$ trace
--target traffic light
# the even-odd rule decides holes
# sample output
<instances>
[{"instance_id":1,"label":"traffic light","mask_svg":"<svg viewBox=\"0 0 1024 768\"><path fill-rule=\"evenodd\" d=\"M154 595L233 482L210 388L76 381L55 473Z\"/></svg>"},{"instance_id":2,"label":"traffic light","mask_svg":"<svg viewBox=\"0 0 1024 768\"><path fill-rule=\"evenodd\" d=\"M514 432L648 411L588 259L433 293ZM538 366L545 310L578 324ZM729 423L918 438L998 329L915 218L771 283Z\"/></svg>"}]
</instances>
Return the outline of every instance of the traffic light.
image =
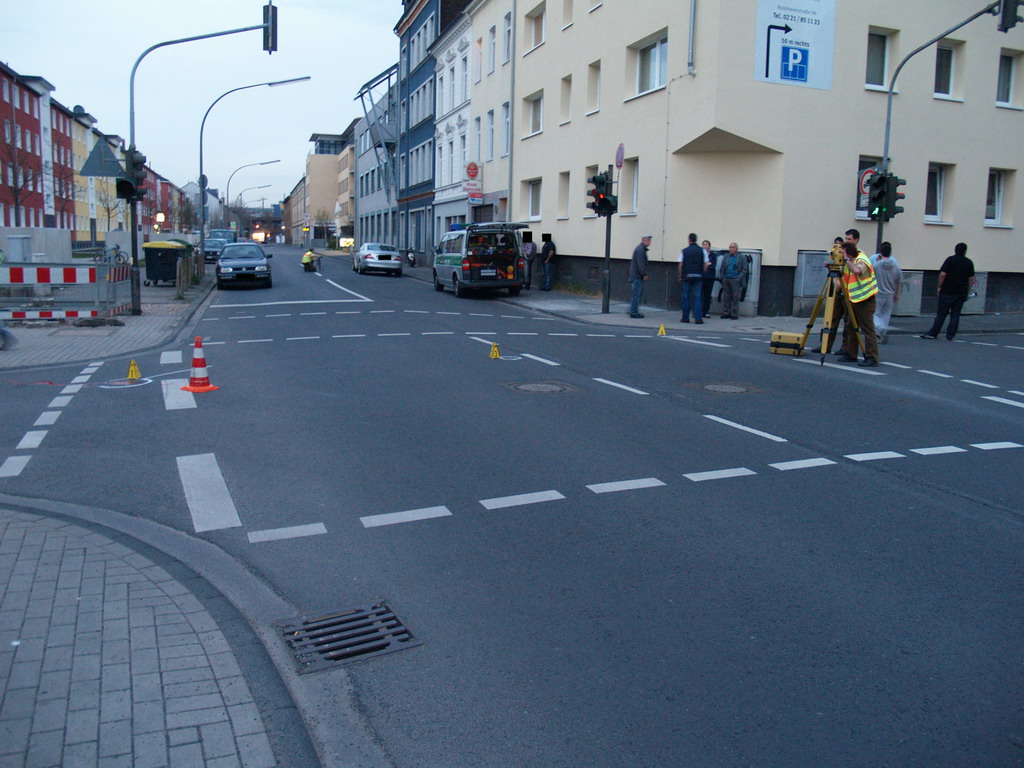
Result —
<instances>
[{"instance_id":1,"label":"traffic light","mask_svg":"<svg viewBox=\"0 0 1024 768\"><path fill-rule=\"evenodd\" d=\"M999 12L1000 18L998 26L999 31L1006 33L1019 22L1024 20L1019 14L1019 10L1021 5L1022 0L1001 0Z\"/></svg>"},{"instance_id":2,"label":"traffic light","mask_svg":"<svg viewBox=\"0 0 1024 768\"><path fill-rule=\"evenodd\" d=\"M263 50L271 53L277 50L277 7L273 6L272 3L263 6Z\"/></svg>"},{"instance_id":3,"label":"traffic light","mask_svg":"<svg viewBox=\"0 0 1024 768\"><path fill-rule=\"evenodd\" d=\"M116 195L119 199L138 200L145 196L146 192L144 188L146 177L146 170L145 165L147 160L146 156L132 146L125 154L125 176L117 179L115 183Z\"/></svg>"},{"instance_id":4,"label":"traffic light","mask_svg":"<svg viewBox=\"0 0 1024 768\"><path fill-rule=\"evenodd\" d=\"M588 196L594 198L586 205L598 216L610 216L617 211L617 196L611 194L612 184L609 172L602 172L588 179L588 183L593 184L594 188L587 191Z\"/></svg>"},{"instance_id":5,"label":"traffic light","mask_svg":"<svg viewBox=\"0 0 1024 768\"><path fill-rule=\"evenodd\" d=\"M889 218L885 215L888 196L889 176L886 174L876 173L871 176L869 183L868 200L868 210L869 218L873 220L886 220Z\"/></svg>"},{"instance_id":6,"label":"traffic light","mask_svg":"<svg viewBox=\"0 0 1024 768\"><path fill-rule=\"evenodd\" d=\"M899 191L899 186L906 184L906 180L899 178L892 174L888 174L886 188L885 186L884 220L888 221L899 213L904 212L904 208L897 203L905 198L905 194Z\"/></svg>"}]
</instances>

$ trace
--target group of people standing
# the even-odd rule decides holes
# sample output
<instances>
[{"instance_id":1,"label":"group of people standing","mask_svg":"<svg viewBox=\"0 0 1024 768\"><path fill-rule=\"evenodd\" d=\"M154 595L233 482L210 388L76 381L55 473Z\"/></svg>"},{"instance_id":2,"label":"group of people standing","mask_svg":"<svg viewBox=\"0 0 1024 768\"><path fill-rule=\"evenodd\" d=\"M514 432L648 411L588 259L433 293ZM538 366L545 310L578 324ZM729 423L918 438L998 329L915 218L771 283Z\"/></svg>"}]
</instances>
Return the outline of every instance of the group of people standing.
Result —
<instances>
[{"instance_id":1,"label":"group of people standing","mask_svg":"<svg viewBox=\"0 0 1024 768\"><path fill-rule=\"evenodd\" d=\"M749 264L745 255L739 253L737 243L730 243L727 254L719 254L711 249L710 241L704 240L698 247L696 234L689 233L687 247L680 251L678 273L680 288L682 316L680 322L690 323L691 311L696 324L703 324L703 317L709 317L715 281L720 281L722 286L723 319L739 319L739 305L749 277ZM647 233L633 251L628 274L632 290L629 314L630 318L642 318L639 308L643 297L644 282L648 279L648 264L647 253L653 237Z\"/></svg>"},{"instance_id":2,"label":"group of people standing","mask_svg":"<svg viewBox=\"0 0 1024 768\"><path fill-rule=\"evenodd\" d=\"M555 262L557 255L557 249L549 234L542 235L543 244L539 251L536 244L532 238L532 233L526 232L523 236L523 251L525 268L524 289L529 291L535 274L541 283L540 291L552 291Z\"/></svg>"}]
</instances>

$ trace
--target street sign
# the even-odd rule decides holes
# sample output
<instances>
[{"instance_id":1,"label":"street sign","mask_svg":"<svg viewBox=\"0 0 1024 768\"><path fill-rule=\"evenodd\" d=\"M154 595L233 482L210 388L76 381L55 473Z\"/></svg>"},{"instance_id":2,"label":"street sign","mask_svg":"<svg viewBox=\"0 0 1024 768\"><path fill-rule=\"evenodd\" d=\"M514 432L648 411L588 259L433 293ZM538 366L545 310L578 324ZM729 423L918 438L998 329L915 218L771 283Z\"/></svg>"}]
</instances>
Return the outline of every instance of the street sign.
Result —
<instances>
[{"instance_id":1,"label":"street sign","mask_svg":"<svg viewBox=\"0 0 1024 768\"><path fill-rule=\"evenodd\" d=\"M866 209L868 204L868 198L870 187L871 178L879 172L878 167L872 166L861 171L859 175L858 186L858 209Z\"/></svg>"},{"instance_id":2,"label":"street sign","mask_svg":"<svg viewBox=\"0 0 1024 768\"><path fill-rule=\"evenodd\" d=\"M477 179L479 175L479 166L474 162L469 162L466 166L466 177L469 179Z\"/></svg>"},{"instance_id":3,"label":"street sign","mask_svg":"<svg viewBox=\"0 0 1024 768\"><path fill-rule=\"evenodd\" d=\"M120 163L115 156L106 140L100 139L95 145L79 172L81 176L107 177L116 178L123 177L125 173Z\"/></svg>"},{"instance_id":4,"label":"street sign","mask_svg":"<svg viewBox=\"0 0 1024 768\"><path fill-rule=\"evenodd\" d=\"M621 169L624 161L624 144L620 143L617 148L615 160L615 164L617 169Z\"/></svg>"},{"instance_id":5,"label":"street sign","mask_svg":"<svg viewBox=\"0 0 1024 768\"><path fill-rule=\"evenodd\" d=\"M796 6L788 0L758 0L755 40L755 81L831 90L835 40L835 0L805 0Z\"/></svg>"}]
</instances>

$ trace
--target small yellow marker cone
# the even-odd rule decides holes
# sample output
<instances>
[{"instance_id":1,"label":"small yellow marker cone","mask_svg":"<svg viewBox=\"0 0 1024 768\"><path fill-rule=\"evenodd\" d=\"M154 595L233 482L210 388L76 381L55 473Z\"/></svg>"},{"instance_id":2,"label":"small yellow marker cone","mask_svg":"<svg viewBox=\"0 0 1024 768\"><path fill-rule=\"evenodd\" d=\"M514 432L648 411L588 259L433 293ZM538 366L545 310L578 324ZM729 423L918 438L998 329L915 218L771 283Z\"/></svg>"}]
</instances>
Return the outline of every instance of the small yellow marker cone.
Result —
<instances>
[{"instance_id":1,"label":"small yellow marker cone","mask_svg":"<svg viewBox=\"0 0 1024 768\"><path fill-rule=\"evenodd\" d=\"M501 356L499 350L497 342L492 342L491 350L489 355L490 359L500 359Z\"/></svg>"},{"instance_id":2,"label":"small yellow marker cone","mask_svg":"<svg viewBox=\"0 0 1024 768\"><path fill-rule=\"evenodd\" d=\"M664 336L666 335L666 331L664 323L662 323L659 328L657 335L660 336Z\"/></svg>"},{"instance_id":3,"label":"small yellow marker cone","mask_svg":"<svg viewBox=\"0 0 1024 768\"><path fill-rule=\"evenodd\" d=\"M141 378L140 370L135 360L131 360L127 377L128 379L133 381L137 380Z\"/></svg>"}]
</instances>

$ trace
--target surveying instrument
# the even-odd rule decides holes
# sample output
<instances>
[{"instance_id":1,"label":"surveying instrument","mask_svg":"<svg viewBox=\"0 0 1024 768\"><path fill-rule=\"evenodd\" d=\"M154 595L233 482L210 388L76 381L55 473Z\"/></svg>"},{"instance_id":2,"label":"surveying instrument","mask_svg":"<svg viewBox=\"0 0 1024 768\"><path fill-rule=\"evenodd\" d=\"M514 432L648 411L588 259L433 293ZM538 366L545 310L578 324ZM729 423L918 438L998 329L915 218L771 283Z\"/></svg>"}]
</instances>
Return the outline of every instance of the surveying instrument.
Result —
<instances>
[{"instance_id":1,"label":"surveying instrument","mask_svg":"<svg viewBox=\"0 0 1024 768\"><path fill-rule=\"evenodd\" d=\"M806 330L802 334L778 331L771 334L770 353L797 356L803 356L805 346L817 317L824 310L819 349L821 364L824 364L826 356L831 348L838 329L833 325L836 300L844 302L846 321L853 330L859 349L866 354L858 323L854 314L850 297L846 291L838 291L837 282L842 278L845 262L845 252L841 244L835 244L831 250L830 259L827 264L827 275L806 326Z\"/></svg>"}]
</instances>

